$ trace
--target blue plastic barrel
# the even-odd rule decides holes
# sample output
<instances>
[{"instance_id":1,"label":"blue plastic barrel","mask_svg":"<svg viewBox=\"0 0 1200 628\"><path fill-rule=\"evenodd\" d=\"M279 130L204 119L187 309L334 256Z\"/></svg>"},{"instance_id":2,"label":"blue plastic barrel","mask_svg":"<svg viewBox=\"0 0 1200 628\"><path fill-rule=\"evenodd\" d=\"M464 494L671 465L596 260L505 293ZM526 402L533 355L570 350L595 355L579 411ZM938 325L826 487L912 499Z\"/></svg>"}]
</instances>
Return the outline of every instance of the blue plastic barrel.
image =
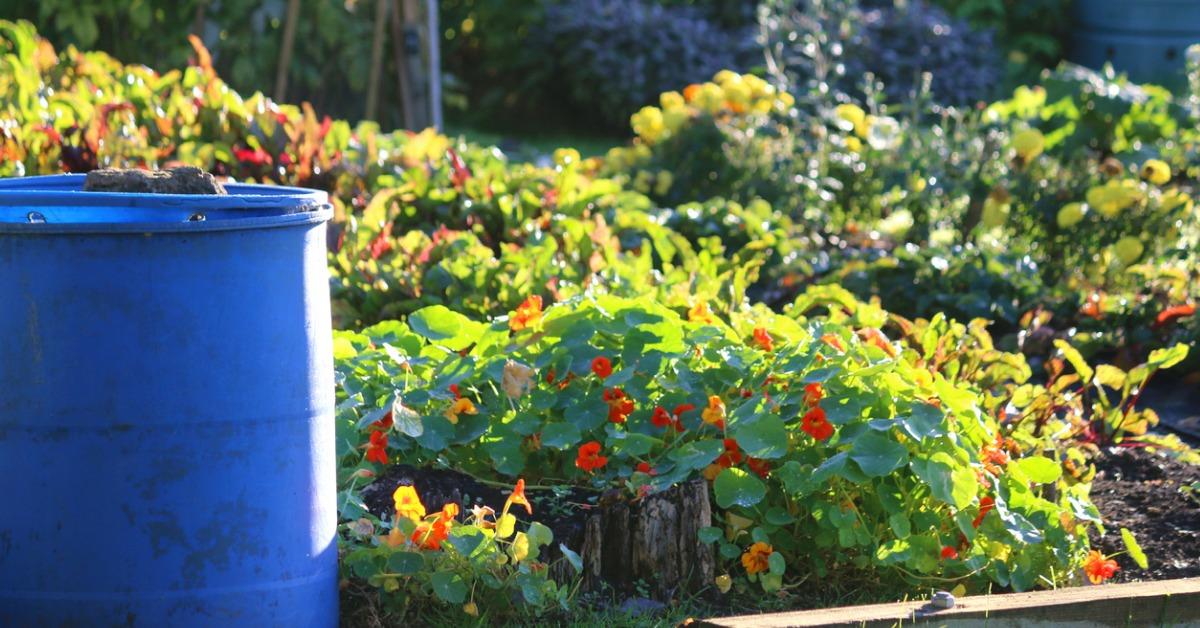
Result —
<instances>
[{"instance_id":1,"label":"blue plastic barrel","mask_svg":"<svg viewBox=\"0 0 1200 628\"><path fill-rule=\"evenodd\" d=\"M1200 0L1073 0L1074 28L1071 60L1097 70L1110 61L1118 72L1126 72L1133 81L1182 84L1186 50L1191 44L1200 43Z\"/></svg>"},{"instance_id":2,"label":"blue plastic barrel","mask_svg":"<svg viewBox=\"0 0 1200 628\"><path fill-rule=\"evenodd\" d=\"M81 192L81 174L0 181L0 520L0 626L335 626L337 622L336 504L331 333L324 229L331 212L324 193L285 187L230 185L228 197Z\"/></svg>"}]
</instances>

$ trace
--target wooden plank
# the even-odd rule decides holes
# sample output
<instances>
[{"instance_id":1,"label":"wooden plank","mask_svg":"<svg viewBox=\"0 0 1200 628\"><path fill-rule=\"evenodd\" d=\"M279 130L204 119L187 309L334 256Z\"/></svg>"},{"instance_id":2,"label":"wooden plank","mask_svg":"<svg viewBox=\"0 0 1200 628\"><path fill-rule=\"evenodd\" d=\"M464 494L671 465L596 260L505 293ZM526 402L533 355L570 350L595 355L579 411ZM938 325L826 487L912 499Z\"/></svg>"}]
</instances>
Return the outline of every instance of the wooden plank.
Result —
<instances>
[{"instance_id":1,"label":"wooden plank","mask_svg":"<svg viewBox=\"0 0 1200 628\"><path fill-rule=\"evenodd\" d=\"M758 628L860 626L864 627L919 626L928 625L970 628L978 627L997 628L1068 626L1200 626L1200 577L1165 581L1077 587L1048 591L963 597L957 600L953 609L934 610L924 602L905 602L772 614L752 615L704 620L691 625L714 628Z\"/></svg>"}]
</instances>

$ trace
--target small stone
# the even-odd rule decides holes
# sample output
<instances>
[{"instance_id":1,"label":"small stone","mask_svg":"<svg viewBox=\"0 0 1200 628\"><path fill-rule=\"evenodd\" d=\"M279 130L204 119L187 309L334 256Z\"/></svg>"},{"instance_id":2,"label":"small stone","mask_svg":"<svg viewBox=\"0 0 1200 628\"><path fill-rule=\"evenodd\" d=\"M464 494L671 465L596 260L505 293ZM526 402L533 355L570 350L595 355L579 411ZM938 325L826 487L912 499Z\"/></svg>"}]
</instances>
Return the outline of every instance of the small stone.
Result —
<instances>
[{"instance_id":1,"label":"small stone","mask_svg":"<svg viewBox=\"0 0 1200 628\"><path fill-rule=\"evenodd\" d=\"M930 602L933 607L939 609L949 609L955 607L955 598L952 593L945 591L937 591L933 596Z\"/></svg>"},{"instance_id":2,"label":"small stone","mask_svg":"<svg viewBox=\"0 0 1200 628\"><path fill-rule=\"evenodd\" d=\"M211 174L199 168L187 166L164 170L151 171L134 169L103 169L90 172L86 175L83 191L170 194L207 194L224 195L228 193L219 181Z\"/></svg>"}]
</instances>

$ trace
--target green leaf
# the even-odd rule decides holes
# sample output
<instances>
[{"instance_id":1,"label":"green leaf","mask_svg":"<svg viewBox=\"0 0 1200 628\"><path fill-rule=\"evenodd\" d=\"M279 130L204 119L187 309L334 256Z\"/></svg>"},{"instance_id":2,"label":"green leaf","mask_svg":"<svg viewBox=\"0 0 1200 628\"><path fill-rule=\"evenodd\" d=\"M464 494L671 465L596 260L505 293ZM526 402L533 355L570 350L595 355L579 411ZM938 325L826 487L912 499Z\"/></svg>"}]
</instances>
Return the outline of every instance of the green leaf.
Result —
<instances>
[{"instance_id":1,"label":"green leaf","mask_svg":"<svg viewBox=\"0 0 1200 628\"><path fill-rule=\"evenodd\" d=\"M449 572L437 572L431 575L431 581L435 594L444 601L454 604L460 604L464 602L467 592L467 588L462 578L457 573Z\"/></svg>"},{"instance_id":2,"label":"green leaf","mask_svg":"<svg viewBox=\"0 0 1200 628\"><path fill-rule=\"evenodd\" d=\"M564 544L560 543L559 548L561 552L568 562L577 573L581 573L583 568L582 560L579 554L571 550Z\"/></svg>"},{"instance_id":3,"label":"green leaf","mask_svg":"<svg viewBox=\"0 0 1200 628\"><path fill-rule=\"evenodd\" d=\"M749 456L762 459L774 459L784 456L788 450L788 433L782 419L775 415L764 415L750 423L740 422L732 427L732 436L738 443L741 449Z\"/></svg>"},{"instance_id":4,"label":"green leaf","mask_svg":"<svg viewBox=\"0 0 1200 628\"><path fill-rule=\"evenodd\" d=\"M550 544L553 540L553 533L550 528L538 522L534 522L530 524L527 535L532 545L536 547L540 547Z\"/></svg>"},{"instance_id":5,"label":"green leaf","mask_svg":"<svg viewBox=\"0 0 1200 628\"><path fill-rule=\"evenodd\" d=\"M1126 380L1126 372L1117 367L1107 364L1101 364L1096 367L1095 372L1095 381L1115 390L1120 390L1124 387Z\"/></svg>"},{"instance_id":6,"label":"green leaf","mask_svg":"<svg viewBox=\"0 0 1200 628\"><path fill-rule=\"evenodd\" d=\"M856 438L848 456L862 469L865 474L871 477L884 477L908 462L909 456L907 448L891 439L872 431L861 435Z\"/></svg>"},{"instance_id":7,"label":"green leaf","mask_svg":"<svg viewBox=\"0 0 1200 628\"><path fill-rule=\"evenodd\" d=\"M644 434L632 433L622 431L615 437L607 440L613 454L622 454L634 458L645 456L656 446L662 443L661 439Z\"/></svg>"},{"instance_id":8,"label":"green leaf","mask_svg":"<svg viewBox=\"0 0 1200 628\"><path fill-rule=\"evenodd\" d=\"M762 501L766 493L766 485L755 476L739 468L732 467L723 470L716 478L713 486L716 503L722 508L726 509L736 506L751 507Z\"/></svg>"},{"instance_id":9,"label":"green leaf","mask_svg":"<svg viewBox=\"0 0 1200 628\"><path fill-rule=\"evenodd\" d=\"M965 508L973 502L978 488L978 482L972 470L956 463L949 455L943 452L938 452L926 460L914 459L911 464L912 469L930 488L934 497L959 509Z\"/></svg>"},{"instance_id":10,"label":"green leaf","mask_svg":"<svg viewBox=\"0 0 1200 628\"><path fill-rule=\"evenodd\" d=\"M796 520L792 515L782 508L776 507L772 507L766 512L765 519L768 524L779 526L787 525L792 523Z\"/></svg>"},{"instance_id":11,"label":"green leaf","mask_svg":"<svg viewBox=\"0 0 1200 628\"><path fill-rule=\"evenodd\" d=\"M712 463L719 456L724 452L724 445L722 441L716 440L704 440L687 443L670 453L669 458L682 467L693 469L701 469Z\"/></svg>"},{"instance_id":12,"label":"green leaf","mask_svg":"<svg viewBox=\"0 0 1200 628\"><path fill-rule=\"evenodd\" d=\"M1054 339L1054 346L1062 353L1065 358L1074 368L1084 382L1090 383L1094 374L1093 370L1082 356L1077 349L1076 349L1066 341L1061 339Z\"/></svg>"},{"instance_id":13,"label":"green leaf","mask_svg":"<svg viewBox=\"0 0 1200 628\"><path fill-rule=\"evenodd\" d=\"M908 434L917 440L945 435L945 415L941 409L926 403L916 403L913 407L909 416L901 418L899 422Z\"/></svg>"},{"instance_id":14,"label":"green leaf","mask_svg":"<svg viewBox=\"0 0 1200 628\"><path fill-rule=\"evenodd\" d=\"M399 391L395 391L391 407L395 428L400 432L410 437L415 438L420 437L424 432L424 424L423 426L421 415L410 409L405 406L402 401L402 397Z\"/></svg>"},{"instance_id":15,"label":"green leaf","mask_svg":"<svg viewBox=\"0 0 1200 628\"><path fill-rule=\"evenodd\" d=\"M1121 535L1128 554L1141 569L1148 569L1149 565L1147 557L1134 536L1132 532L1125 528L1121 528Z\"/></svg>"},{"instance_id":16,"label":"green leaf","mask_svg":"<svg viewBox=\"0 0 1200 628\"><path fill-rule=\"evenodd\" d=\"M895 513L890 516L888 520L892 530L898 539L903 539L908 537L911 533L911 524L909 518L902 513Z\"/></svg>"},{"instance_id":17,"label":"green leaf","mask_svg":"<svg viewBox=\"0 0 1200 628\"><path fill-rule=\"evenodd\" d=\"M573 423L556 423L545 426L542 430L541 435L541 441L544 446L560 450L563 450L574 446L582 440L582 434L579 428Z\"/></svg>"},{"instance_id":18,"label":"green leaf","mask_svg":"<svg viewBox=\"0 0 1200 628\"><path fill-rule=\"evenodd\" d=\"M512 535L515 530L516 521L516 517L509 513L505 513L496 520L496 538L505 539Z\"/></svg>"},{"instance_id":19,"label":"green leaf","mask_svg":"<svg viewBox=\"0 0 1200 628\"><path fill-rule=\"evenodd\" d=\"M401 551L392 554L388 557L387 564L387 568L389 572L402 575L410 575L418 572L424 567L424 559L421 553Z\"/></svg>"},{"instance_id":20,"label":"green leaf","mask_svg":"<svg viewBox=\"0 0 1200 628\"><path fill-rule=\"evenodd\" d=\"M780 480L783 484L784 490L794 497L803 497L815 491L820 484L812 480L813 468L809 465L803 465L794 460L789 460L772 472L772 477Z\"/></svg>"},{"instance_id":21,"label":"green leaf","mask_svg":"<svg viewBox=\"0 0 1200 628\"><path fill-rule=\"evenodd\" d=\"M1017 460L1015 464L1018 468L1030 481L1043 484L1055 482L1062 476L1062 467L1055 461L1042 456L1031 456Z\"/></svg>"},{"instance_id":22,"label":"green leaf","mask_svg":"<svg viewBox=\"0 0 1200 628\"><path fill-rule=\"evenodd\" d=\"M1177 364L1182 361L1187 357L1189 350L1188 346L1182 343L1179 343L1169 348L1158 349L1151 351L1147 361L1147 365L1152 368L1166 369Z\"/></svg>"},{"instance_id":23,"label":"green leaf","mask_svg":"<svg viewBox=\"0 0 1200 628\"><path fill-rule=\"evenodd\" d=\"M723 531L719 528L711 526L707 526L699 529L698 534L698 538L703 543L708 544L718 541L723 535Z\"/></svg>"},{"instance_id":24,"label":"green leaf","mask_svg":"<svg viewBox=\"0 0 1200 628\"><path fill-rule=\"evenodd\" d=\"M464 315L455 312L443 305L434 305L422 308L412 313L407 322L412 331L436 343L441 344L454 351L462 350L473 343L486 328L486 325L472 321Z\"/></svg>"},{"instance_id":25,"label":"green leaf","mask_svg":"<svg viewBox=\"0 0 1200 628\"><path fill-rule=\"evenodd\" d=\"M784 574L786 566L785 560L780 552L773 552L768 556L769 573L773 575L780 576Z\"/></svg>"}]
</instances>

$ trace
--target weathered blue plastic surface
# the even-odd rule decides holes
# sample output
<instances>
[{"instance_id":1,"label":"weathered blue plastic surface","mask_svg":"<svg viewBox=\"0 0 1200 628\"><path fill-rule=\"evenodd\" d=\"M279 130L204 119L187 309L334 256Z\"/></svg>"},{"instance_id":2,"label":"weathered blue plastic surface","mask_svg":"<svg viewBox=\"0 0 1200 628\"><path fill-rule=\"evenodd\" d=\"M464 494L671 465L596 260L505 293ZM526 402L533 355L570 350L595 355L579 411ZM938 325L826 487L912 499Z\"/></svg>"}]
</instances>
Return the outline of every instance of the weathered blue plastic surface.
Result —
<instances>
[{"instance_id":1,"label":"weathered blue plastic surface","mask_svg":"<svg viewBox=\"0 0 1200 628\"><path fill-rule=\"evenodd\" d=\"M1200 43L1200 0L1074 0L1073 7L1075 29L1072 35L1072 60L1098 70L1106 62L1112 62L1115 69L1126 73L1136 82L1182 83L1186 49L1191 44Z\"/></svg>"},{"instance_id":2,"label":"weathered blue plastic surface","mask_svg":"<svg viewBox=\"0 0 1200 628\"><path fill-rule=\"evenodd\" d=\"M331 339L324 226L331 214L323 193L291 188L232 185L229 197L81 193L82 176L56 176L0 181L0 510L0 626L336 626L337 618L336 512ZM45 222L30 222L29 212L38 212Z\"/></svg>"}]
</instances>

